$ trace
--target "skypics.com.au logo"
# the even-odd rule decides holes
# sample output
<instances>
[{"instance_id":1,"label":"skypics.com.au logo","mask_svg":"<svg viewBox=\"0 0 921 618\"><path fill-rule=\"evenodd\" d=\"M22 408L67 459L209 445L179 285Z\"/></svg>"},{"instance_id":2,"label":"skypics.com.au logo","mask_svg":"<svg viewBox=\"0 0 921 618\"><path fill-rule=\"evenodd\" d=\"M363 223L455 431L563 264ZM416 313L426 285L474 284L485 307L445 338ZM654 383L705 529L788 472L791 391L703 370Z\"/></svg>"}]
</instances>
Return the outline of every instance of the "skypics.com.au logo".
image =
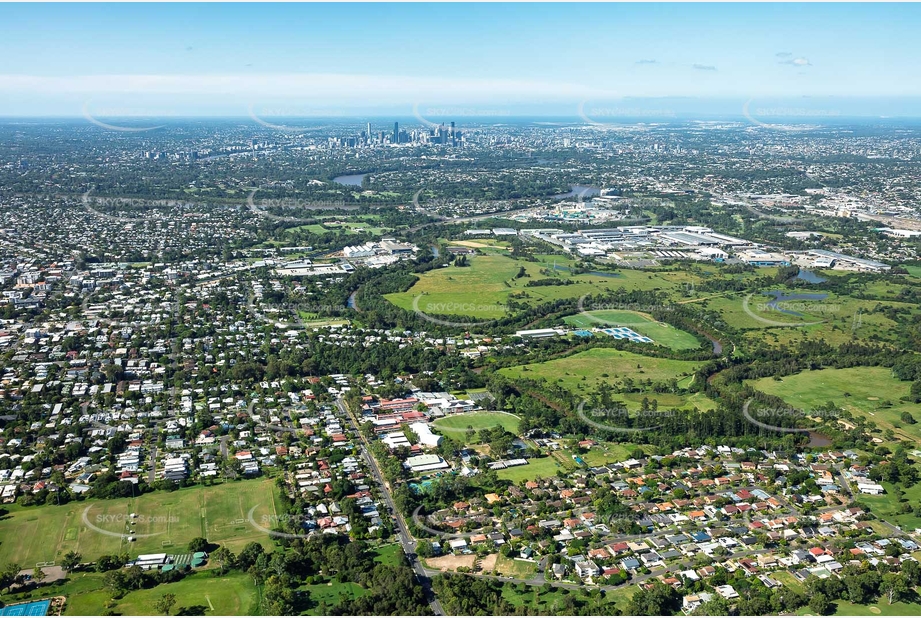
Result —
<instances>
[{"instance_id":1,"label":"skypics.com.au logo","mask_svg":"<svg viewBox=\"0 0 921 618\"><path fill-rule=\"evenodd\" d=\"M257 108L253 103L247 106L248 117L264 128L287 133L301 133L324 128L319 121L312 125L308 123L294 125L284 121L295 120L299 121L310 118L329 118L340 117L344 115L343 110L339 109L284 105L271 107Z\"/></svg>"},{"instance_id":2,"label":"skypics.com.au logo","mask_svg":"<svg viewBox=\"0 0 921 618\"><path fill-rule=\"evenodd\" d=\"M583 400L577 407L576 414L582 421L599 430L631 434L648 432L658 430L665 426L664 420L677 416L674 410L640 410L631 412L624 406L605 407L589 406L587 402Z\"/></svg>"},{"instance_id":3,"label":"skypics.com.au logo","mask_svg":"<svg viewBox=\"0 0 921 618\"><path fill-rule=\"evenodd\" d=\"M827 294L795 294L787 295L774 291L761 294L763 296L774 296L772 301L754 303L754 309L761 313L783 314L794 319L802 318L808 315L817 315L839 313L843 307L839 304L822 302L827 298ZM784 327L802 327L823 324L826 320L804 322L784 321L774 320L760 315L753 310L752 300L756 293L749 293L742 299L742 309L751 318L766 325Z\"/></svg>"},{"instance_id":4,"label":"skypics.com.au logo","mask_svg":"<svg viewBox=\"0 0 921 618\"><path fill-rule=\"evenodd\" d=\"M297 198L288 198L270 199L262 201L257 205L255 201L255 194L264 188L258 187L251 190L247 198L247 205L250 211L256 215L274 221L300 223L315 223L315 218L276 215L264 209L273 207L297 210L358 210L358 205L348 205L341 201L314 201Z\"/></svg>"},{"instance_id":5,"label":"skypics.com.au logo","mask_svg":"<svg viewBox=\"0 0 921 618\"><path fill-rule=\"evenodd\" d=\"M129 514L119 513L102 513L91 516L90 512L95 506L90 504L82 513L82 523L89 529L100 534L126 540L155 537L164 534L166 530L150 533L137 534L134 530L137 526L154 527L167 526L180 523L180 518L172 513L154 514L133 513ZM121 528L120 532L113 529Z\"/></svg>"},{"instance_id":6,"label":"skypics.com.au logo","mask_svg":"<svg viewBox=\"0 0 921 618\"><path fill-rule=\"evenodd\" d=\"M672 109L639 107L631 105L624 99L620 100L597 103L590 103L584 100L580 102L577 108L577 115L587 124L597 127L621 127L646 120L655 120L659 121L678 118L676 112Z\"/></svg>"},{"instance_id":7,"label":"skypics.com.au logo","mask_svg":"<svg viewBox=\"0 0 921 618\"><path fill-rule=\"evenodd\" d=\"M412 107L413 116L421 123L429 129L436 129L459 118L497 119L510 117L511 113L507 110L499 109L449 105L443 106L430 106L424 107L417 101ZM444 122L435 122L431 118L445 118Z\"/></svg>"},{"instance_id":8,"label":"skypics.com.au logo","mask_svg":"<svg viewBox=\"0 0 921 618\"><path fill-rule=\"evenodd\" d=\"M280 303L258 304L253 296L247 301L247 308L253 317L274 323L278 327L297 330L308 327L301 316L304 314L318 316L328 316L333 320L337 319L332 315L348 310L348 306L340 305L331 305L301 302L293 303ZM283 318L287 317L292 321L287 321Z\"/></svg>"},{"instance_id":9,"label":"skypics.com.au logo","mask_svg":"<svg viewBox=\"0 0 921 618\"><path fill-rule=\"evenodd\" d=\"M452 541L463 540L469 543L478 542L495 534L505 537L508 533L500 530L501 523L490 520L478 526L473 522L466 522L464 526L472 526L476 528L466 532L450 531L434 526L452 527L449 518L439 521L423 514L424 507L418 506L410 517L417 531L423 531L427 536L442 539L450 544ZM590 521L579 519L581 525L589 526L598 534L604 536L614 535L619 540L626 541L648 538L649 531L636 531L645 527L645 513L628 513L626 514L613 514L605 516L593 516ZM563 522L555 520L544 521L543 526L562 526ZM505 526L511 526L506 521Z\"/></svg>"},{"instance_id":10,"label":"skypics.com.au logo","mask_svg":"<svg viewBox=\"0 0 921 618\"><path fill-rule=\"evenodd\" d=\"M425 300L425 294L414 297L412 307L415 314L425 320L439 325L460 328L478 327L494 323L500 318L487 320L465 322L455 321L434 316L461 316L488 313L505 313L506 307L500 304L486 304L474 302L459 302L455 301L445 302L436 302L429 300Z\"/></svg>"},{"instance_id":11,"label":"skypics.com.au logo","mask_svg":"<svg viewBox=\"0 0 921 618\"><path fill-rule=\"evenodd\" d=\"M81 198L81 202L85 210L95 217L108 221L124 223L134 223L152 221L154 218L146 217L141 217L114 215L98 210L97 207L117 209L135 209L139 207L149 207L150 203L130 198L91 197L92 188L83 194Z\"/></svg>"},{"instance_id":12,"label":"skypics.com.au logo","mask_svg":"<svg viewBox=\"0 0 921 618\"><path fill-rule=\"evenodd\" d=\"M820 108L811 108L780 106L753 106L754 98L750 98L743 104L742 111L743 116L754 125L772 130L788 132L800 132L814 129L817 125L804 123L809 120L820 120L841 117L840 111ZM768 122L768 120L778 120L781 122Z\"/></svg>"},{"instance_id":13,"label":"skypics.com.au logo","mask_svg":"<svg viewBox=\"0 0 921 618\"><path fill-rule=\"evenodd\" d=\"M308 539L313 536L312 531L318 526L312 526L307 519L302 516L278 514L262 515L257 523L255 512L260 505L256 505L249 510L246 520L253 528L269 536L291 540L298 539ZM277 528L292 528L303 530L303 532L286 532Z\"/></svg>"},{"instance_id":14,"label":"skypics.com.au logo","mask_svg":"<svg viewBox=\"0 0 921 618\"><path fill-rule=\"evenodd\" d=\"M674 305L662 304L656 304L602 300L589 299L589 295L583 295L577 302L578 314L589 321L604 325L611 325L610 321L601 316L596 315L592 312L617 311L625 311L641 313L651 313L663 311L671 312L675 310ZM636 322L618 322L617 326L628 326L635 324L649 323L637 317Z\"/></svg>"},{"instance_id":15,"label":"skypics.com.au logo","mask_svg":"<svg viewBox=\"0 0 921 618\"><path fill-rule=\"evenodd\" d=\"M833 409L826 409L804 410L791 407L756 407L752 410L753 399L748 399L743 406L742 413L746 420L759 427L768 430L783 433L808 433L818 430L819 425L814 423L830 419L838 420L840 413ZM796 427L792 425L801 424L804 420L808 420L811 425L807 427ZM787 421L782 425L776 424L783 421Z\"/></svg>"},{"instance_id":16,"label":"skypics.com.au logo","mask_svg":"<svg viewBox=\"0 0 921 618\"><path fill-rule=\"evenodd\" d=\"M163 116L162 112L158 113L152 110L145 110L126 108L112 108L91 110L91 101L87 100L82 107L82 116L91 123L101 128L111 131L130 133L148 132L162 128L166 125L144 126L136 126L128 124L123 121L117 122L110 119L145 118ZM104 121L100 118L104 118L110 121Z\"/></svg>"}]
</instances>

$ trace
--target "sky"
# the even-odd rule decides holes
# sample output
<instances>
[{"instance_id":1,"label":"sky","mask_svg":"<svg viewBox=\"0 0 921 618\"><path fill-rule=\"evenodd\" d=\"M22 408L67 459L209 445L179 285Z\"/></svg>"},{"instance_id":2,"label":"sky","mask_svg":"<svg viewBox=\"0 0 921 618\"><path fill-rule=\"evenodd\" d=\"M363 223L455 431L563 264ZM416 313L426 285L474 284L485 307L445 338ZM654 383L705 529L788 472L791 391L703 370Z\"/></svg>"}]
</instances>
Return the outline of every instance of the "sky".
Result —
<instances>
[{"instance_id":1,"label":"sky","mask_svg":"<svg viewBox=\"0 0 921 618\"><path fill-rule=\"evenodd\" d=\"M623 115L666 115L688 109L707 111L738 110L742 103L764 115L811 115L887 114L921 116L921 6L912 4L383 4L0 4L0 116L40 115L109 117L206 115L271 117L395 114L449 117L533 114L596 117Z\"/></svg>"}]
</instances>

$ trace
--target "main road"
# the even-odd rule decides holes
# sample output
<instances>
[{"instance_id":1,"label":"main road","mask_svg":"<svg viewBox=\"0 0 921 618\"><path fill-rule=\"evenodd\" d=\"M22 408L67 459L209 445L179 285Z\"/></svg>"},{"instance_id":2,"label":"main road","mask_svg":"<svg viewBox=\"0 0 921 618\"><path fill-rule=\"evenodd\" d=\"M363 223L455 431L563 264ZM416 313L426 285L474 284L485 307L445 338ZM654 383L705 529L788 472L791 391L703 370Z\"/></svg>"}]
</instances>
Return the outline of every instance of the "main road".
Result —
<instances>
[{"instance_id":1,"label":"main road","mask_svg":"<svg viewBox=\"0 0 921 618\"><path fill-rule=\"evenodd\" d=\"M416 553L416 542L410 532L402 515L396 506L388 485L385 481L378 465L371 452L370 445L360 430L358 422L341 398L336 398L336 404L341 414L348 418L356 434L359 438L361 451L375 480L379 486L385 504L397 525L397 536L404 552L417 578L424 590L430 606L435 615L445 616L444 611L433 590L428 570L423 566Z\"/></svg>"}]
</instances>

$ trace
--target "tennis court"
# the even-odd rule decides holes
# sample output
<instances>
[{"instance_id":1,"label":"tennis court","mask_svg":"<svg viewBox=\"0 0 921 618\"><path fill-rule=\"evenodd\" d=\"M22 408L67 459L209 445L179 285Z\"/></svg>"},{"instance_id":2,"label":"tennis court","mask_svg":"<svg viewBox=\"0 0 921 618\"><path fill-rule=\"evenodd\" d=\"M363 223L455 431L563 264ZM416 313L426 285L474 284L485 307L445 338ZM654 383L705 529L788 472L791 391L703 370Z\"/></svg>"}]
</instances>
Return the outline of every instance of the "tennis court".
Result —
<instances>
[{"instance_id":1,"label":"tennis court","mask_svg":"<svg viewBox=\"0 0 921 618\"><path fill-rule=\"evenodd\" d=\"M641 335L629 328L625 327L615 327L613 328L606 328L601 331L611 336L616 339L628 339L635 342L642 343L654 343L651 338Z\"/></svg>"},{"instance_id":2,"label":"tennis court","mask_svg":"<svg viewBox=\"0 0 921 618\"><path fill-rule=\"evenodd\" d=\"M51 602L50 598L45 600L7 606L0 610L0 616L46 616Z\"/></svg>"}]
</instances>

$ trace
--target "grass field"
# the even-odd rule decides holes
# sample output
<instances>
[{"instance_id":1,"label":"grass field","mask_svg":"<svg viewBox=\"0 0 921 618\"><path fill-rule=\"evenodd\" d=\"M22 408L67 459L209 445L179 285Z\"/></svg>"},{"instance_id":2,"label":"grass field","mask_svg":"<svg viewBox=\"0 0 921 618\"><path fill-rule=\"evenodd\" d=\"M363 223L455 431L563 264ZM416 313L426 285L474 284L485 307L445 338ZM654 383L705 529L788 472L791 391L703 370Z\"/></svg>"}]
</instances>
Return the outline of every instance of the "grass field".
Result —
<instances>
[{"instance_id":1,"label":"grass field","mask_svg":"<svg viewBox=\"0 0 921 618\"><path fill-rule=\"evenodd\" d=\"M692 335L686 332L675 328L665 323L658 322L648 315L634 311L610 310L598 310L567 316L564 320L566 324L580 328L597 328L605 326L627 326L636 332L651 338L658 344L674 349L695 349L701 346L700 342ZM598 334L600 338L605 334Z\"/></svg>"},{"instance_id":2,"label":"grass field","mask_svg":"<svg viewBox=\"0 0 921 618\"><path fill-rule=\"evenodd\" d=\"M804 587L802 583L788 571L774 571L770 576L788 588L801 594L804 592Z\"/></svg>"},{"instance_id":3,"label":"grass field","mask_svg":"<svg viewBox=\"0 0 921 618\"><path fill-rule=\"evenodd\" d=\"M746 338L750 340L763 340L773 344L786 344L806 338L821 339L833 345L838 345L850 341L853 335L859 338L894 341L897 324L882 314L873 312L879 304L902 308L912 308L909 304L894 302L896 295L904 286L890 284L877 286L876 290L864 290L864 293L879 294L882 300L865 300L831 294L823 300L792 300L787 307L802 314L798 317L765 307L771 297L757 293L748 298L748 313L744 302L749 293L739 293L716 296L700 302L701 306L719 312L724 321L734 328L748 330ZM790 293L813 293L808 289L791 290L780 286L776 289ZM789 326L778 326L769 322L784 324Z\"/></svg>"},{"instance_id":4,"label":"grass field","mask_svg":"<svg viewBox=\"0 0 921 618\"><path fill-rule=\"evenodd\" d=\"M901 422L900 417L903 411L913 412L920 422L919 406L898 400L909 393L911 382L897 380L887 367L855 367L842 369L826 369L806 372L784 377L779 382L770 377L749 382L755 389L781 398L795 408L809 410L831 402L857 416L864 416L882 429L891 429L903 439L914 441L921 439L921 423L912 425ZM892 402L888 408L886 402Z\"/></svg>"},{"instance_id":5,"label":"grass field","mask_svg":"<svg viewBox=\"0 0 921 618\"><path fill-rule=\"evenodd\" d=\"M310 597L310 608L307 612L307 615L324 615L323 608L324 603L330 607L337 605L342 598L351 599L358 598L366 594L366 590L356 583L352 582L338 582L333 581L323 584L305 585L298 589L308 592Z\"/></svg>"},{"instance_id":6,"label":"grass field","mask_svg":"<svg viewBox=\"0 0 921 618\"><path fill-rule=\"evenodd\" d=\"M507 557L500 554L496 561L495 570L499 575L521 579L530 579L536 571L537 566L535 562L531 562Z\"/></svg>"},{"instance_id":7,"label":"grass field","mask_svg":"<svg viewBox=\"0 0 921 618\"><path fill-rule=\"evenodd\" d=\"M577 299L588 294L598 294L623 288L629 290L676 290L687 283L699 280L695 275L676 271L656 273L628 270L607 276L592 274L573 275L562 269L571 267L572 259L554 255L536 255L537 262L520 261L500 254L472 256L469 266L439 268L423 274L415 285L405 292L385 295L391 303L408 310L413 310L414 301L418 298L418 308L423 312L444 315L461 315L485 319L497 319L506 315L506 302L513 293L517 301L534 305L554 300L570 298ZM527 287L529 281L551 277L573 281L571 285ZM521 268L525 270L527 277L515 278ZM552 270L556 266L557 270L548 274L540 271Z\"/></svg>"},{"instance_id":8,"label":"grass field","mask_svg":"<svg viewBox=\"0 0 921 618\"><path fill-rule=\"evenodd\" d=\"M498 478L519 484L529 480L556 478L560 473L572 470L576 465L571 459L568 461L552 456L530 459L528 464L504 469L497 472Z\"/></svg>"},{"instance_id":9,"label":"grass field","mask_svg":"<svg viewBox=\"0 0 921 618\"><path fill-rule=\"evenodd\" d=\"M392 543L375 548L374 553L376 554L374 558L375 562L392 566L397 566L400 564L403 554L402 547L397 543Z\"/></svg>"},{"instance_id":10,"label":"grass field","mask_svg":"<svg viewBox=\"0 0 921 618\"><path fill-rule=\"evenodd\" d=\"M251 577L243 573L230 573L222 577L215 577L212 571L200 571L189 575L179 582L159 585L152 588L132 591L117 601L112 609L116 615L157 615L153 604L166 593L176 594L176 604L172 610L174 614L183 608L199 607L210 615L244 615L254 613L257 609L258 592ZM3 600L7 604L52 596L67 596L65 615L99 616L106 610L106 604L112 597L112 592L103 584L105 574L92 572L86 573L78 572L59 583L43 586L27 594L15 595L4 595Z\"/></svg>"},{"instance_id":11,"label":"grass field","mask_svg":"<svg viewBox=\"0 0 921 618\"><path fill-rule=\"evenodd\" d=\"M655 447L623 443L613 443L603 442L591 448L584 454L578 455L589 466L599 466L626 460L630 458L633 451L638 448L645 450L647 453L654 452ZM564 456L571 459L573 452L564 449L562 452Z\"/></svg>"},{"instance_id":12,"label":"grass field","mask_svg":"<svg viewBox=\"0 0 921 618\"><path fill-rule=\"evenodd\" d=\"M171 593L176 595L175 611L183 607L204 607L208 613L215 615L239 615L248 613L254 609L258 598L258 592L250 576L242 573L232 573L222 577L215 577L209 572L203 572L188 577L179 582L131 592L118 601L114 610L123 615L157 615L154 605L164 594ZM88 592L68 598L66 615L99 615L103 612L102 606L112 595L106 588L101 591Z\"/></svg>"},{"instance_id":13,"label":"grass field","mask_svg":"<svg viewBox=\"0 0 921 618\"><path fill-rule=\"evenodd\" d=\"M636 381L642 380L665 381L675 378L681 388L686 388L693 374L700 366L701 362L654 358L618 350L602 348L595 348L566 357L539 363L499 369L500 373L512 379L543 379L559 385L576 394L586 394L596 390L603 381L612 384L621 383L626 377ZM650 399L657 398L652 394L648 394Z\"/></svg>"},{"instance_id":14,"label":"grass field","mask_svg":"<svg viewBox=\"0 0 921 618\"><path fill-rule=\"evenodd\" d=\"M542 615L566 615L572 612L565 609L564 598L569 595L582 600L586 599L587 589L571 590L555 587L544 593L539 586L527 586L523 588L514 585L506 584L503 588L503 597L516 607L526 607ZM636 586L629 585L606 592L603 603L604 612L597 612L601 615L613 615L625 613L629 601L638 589Z\"/></svg>"},{"instance_id":15,"label":"grass field","mask_svg":"<svg viewBox=\"0 0 921 618\"><path fill-rule=\"evenodd\" d=\"M921 604L911 603L896 602L890 605L885 599L880 599L877 603L869 605L858 605L845 601L840 600L833 602L837 609L833 615L848 616L870 616L874 615L891 616L916 616L921 615ZM798 615L812 615L810 610L807 606L802 608L798 611Z\"/></svg>"},{"instance_id":16,"label":"grass field","mask_svg":"<svg viewBox=\"0 0 921 618\"><path fill-rule=\"evenodd\" d=\"M316 328L337 325L346 325L350 323L350 319L344 318L321 317L316 313L302 311L298 311L298 316L302 321L305 328Z\"/></svg>"},{"instance_id":17,"label":"grass field","mask_svg":"<svg viewBox=\"0 0 921 618\"><path fill-rule=\"evenodd\" d=\"M874 514L892 524L899 526L904 530L911 531L921 527L921 518L917 517L912 513L901 513L901 506L895 493L895 487L886 481L881 484L886 488L886 493L878 496L860 495L858 500L869 507ZM921 485L917 484L904 490L904 496L909 505L915 506L921 499Z\"/></svg>"},{"instance_id":18,"label":"grass field","mask_svg":"<svg viewBox=\"0 0 921 618\"><path fill-rule=\"evenodd\" d=\"M502 426L508 431L517 435L519 420L516 416L510 414L498 412L474 412L447 416L436 420L433 424L441 433L453 438L463 440L465 436L468 426L477 431L481 429Z\"/></svg>"},{"instance_id":19,"label":"grass field","mask_svg":"<svg viewBox=\"0 0 921 618\"><path fill-rule=\"evenodd\" d=\"M27 567L42 562L59 560L70 549L81 553L84 560L94 560L102 555L126 552L132 554L166 552L185 552L187 543L193 538L202 536L214 543L225 544L235 552L251 541L258 541L269 548L270 538L246 521L250 508L257 507L252 517L258 523L274 513L276 488L271 478L228 483L206 487L198 486L170 492L152 492L133 499L93 500L58 506L20 507L13 505L2 523L4 533L0 542L0 564L17 562ZM121 537L131 529L137 541L129 543ZM135 526L127 527L130 512L138 515Z\"/></svg>"}]
</instances>

